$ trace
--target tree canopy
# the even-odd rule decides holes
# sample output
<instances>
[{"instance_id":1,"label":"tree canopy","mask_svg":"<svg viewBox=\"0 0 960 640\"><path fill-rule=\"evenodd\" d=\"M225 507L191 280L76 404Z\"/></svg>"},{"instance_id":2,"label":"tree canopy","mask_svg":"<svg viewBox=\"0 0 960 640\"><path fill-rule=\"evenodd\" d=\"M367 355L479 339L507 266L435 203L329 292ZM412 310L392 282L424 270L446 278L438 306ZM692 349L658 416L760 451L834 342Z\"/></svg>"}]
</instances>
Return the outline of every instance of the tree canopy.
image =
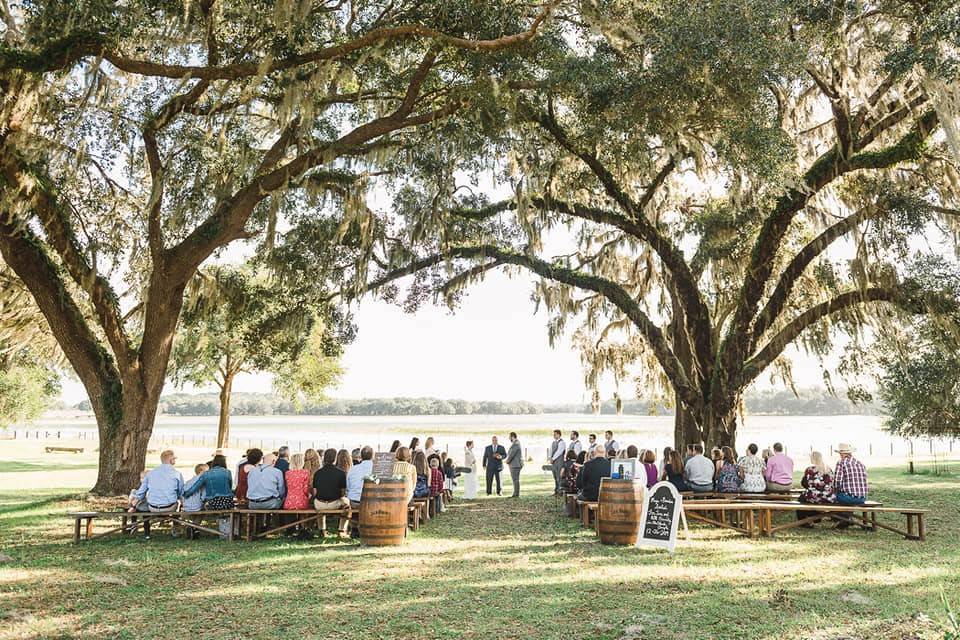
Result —
<instances>
[{"instance_id":1,"label":"tree canopy","mask_svg":"<svg viewBox=\"0 0 960 640\"><path fill-rule=\"evenodd\" d=\"M733 444L743 392L765 370L790 380L790 364L783 351L793 343L821 357L848 339L851 354L841 375L858 370L856 354L876 335L916 314L941 313L956 306L954 294L922 274L930 257L918 254L916 243L933 233L949 246L956 226L960 148L957 135L958 6L948 2L655 1L637 3L612 1L559 9L565 48L539 60L538 82L510 84L503 94L498 128L487 143L473 147L460 143L475 134L466 122L417 157L418 169L395 193L395 212L406 235L370 283L394 297L388 282L417 271L408 306L436 295L453 304L465 288L492 269L525 269L540 277L535 301L549 310L551 338L572 327L588 366L587 383L594 386L605 371L622 381L636 376L640 396L660 388L677 403L677 445L702 439L711 444ZM504 199L488 199L478 187L483 173Z\"/></svg>"},{"instance_id":2,"label":"tree canopy","mask_svg":"<svg viewBox=\"0 0 960 640\"><path fill-rule=\"evenodd\" d=\"M124 493L138 481L186 288L199 267L232 242L246 242L271 250L279 229L326 218L335 234L362 255L363 195L370 176L385 172L403 150L427 138L452 114L469 112L491 99L498 81L524 57L534 55L554 4L536 7L514 0L450 2L441 1L175 0L44 0L2 5L0 60L0 255L30 292L62 350L88 392L100 429L100 472L95 492Z\"/></svg>"}]
</instances>

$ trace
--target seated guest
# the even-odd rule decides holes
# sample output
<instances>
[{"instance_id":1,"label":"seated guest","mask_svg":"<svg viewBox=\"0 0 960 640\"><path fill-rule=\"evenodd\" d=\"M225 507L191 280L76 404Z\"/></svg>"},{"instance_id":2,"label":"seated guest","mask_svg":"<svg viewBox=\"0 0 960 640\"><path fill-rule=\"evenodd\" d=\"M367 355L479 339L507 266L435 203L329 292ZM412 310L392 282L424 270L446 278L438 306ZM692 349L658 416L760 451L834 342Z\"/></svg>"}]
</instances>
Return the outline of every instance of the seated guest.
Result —
<instances>
[{"instance_id":1,"label":"seated guest","mask_svg":"<svg viewBox=\"0 0 960 640\"><path fill-rule=\"evenodd\" d=\"M714 465L722 460L723 455L720 447L713 447L710 452L710 458Z\"/></svg>"},{"instance_id":2,"label":"seated guest","mask_svg":"<svg viewBox=\"0 0 960 640\"><path fill-rule=\"evenodd\" d=\"M163 513L177 511L184 488L183 476L175 469L176 455L172 450L165 450L160 455L161 465L148 472L144 477L140 485L131 496L137 501L136 506L130 506L128 512L142 512ZM149 521L144 520L144 536L146 540L150 538ZM171 532L176 536L176 529Z\"/></svg>"},{"instance_id":3,"label":"seated guest","mask_svg":"<svg viewBox=\"0 0 960 640\"><path fill-rule=\"evenodd\" d=\"M792 480L794 463L790 458L783 453L783 445L778 442L773 445L773 453L766 462L766 469L764 473L766 481L766 491L773 493L785 493L790 491L792 487Z\"/></svg>"},{"instance_id":4,"label":"seated guest","mask_svg":"<svg viewBox=\"0 0 960 640\"><path fill-rule=\"evenodd\" d=\"M840 459L836 466L833 482L836 495L836 503L842 505L862 505L867 500L868 490L867 473L863 464L852 456L854 449L850 444L840 443L837 448ZM836 528L846 528L850 526L850 522L840 522ZM851 513L845 512L841 516L851 517Z\"/></svg>"},{"instance_id":5,"label":"seated guest","mask_svg":"<svg viewBox=\"0 0 960 640\"><path fill-rule=\"evenodd\" d=\"M238 466L238 477L235 495L235 501L239 503L246 503L247 499L247 480L249 471L261 462L263 456L261 449L249 449L244 459L244 463Z\"/></svg>"},{"instance_id":6,"label":"seated guest","mask_svg":"<svg viewBox=\"0 0 960 640\"><path fill-rule=\"evenodd\" d=\"M799 501L808 504L832 504L836 502L833 476L824 461L821 453L813 450L810 454L811 465L807 467L801 480L801 484L804 490L799 497ZM798 520L817 515L817 511L796 511ZM812 523L804 526L811 527Z\"/></svg>"},{"instance_id":7,"label":"seated guest","mask_svg":"<svg viewBox=\"0 0 960 640\"><path fill-rule=\"evenodd\" d=\"M352 455L346 449L342 449L337 452L337 455L335 465L342 470L346 475L353 466Z\"/></svg>"},{"instance_id":8,"label":"seated guest","mask_svg":"<svg viewBox=\"0 0 960 640\"><path fill-rule=\"evenodd\" d=\"M321 459L319 454L314 448L309 448L304 453L304 469L308 470L310 477L310 484L312 487L312 481L313 475L322 465Z\"/></svg>"},{"instance_id":9,"label":"seated guest","mask_svg":"<svg viewBox=\"0 0 960 640\"><path fill-rule=\"evenodd\" d=\"M324 452L323 465L314 475L312 493L314 508L318 510L341 510L350 506L349 501L345 495L347 486L346 481L346 473L336 465L337 453L336 449L328 449ZM349 518L340 518L338 534L345 538L349 522ZM322 516L321 521L321 531L326 531L326 516Z\"/></svg>"},{"instance_id":10,"label":"seated guest","mask_svg":"<svg viewBox=\"0 0 960 640\"><path fill-rule=\"evenodd\" d=\"M194 486L198 484L202 476L209 468L207 464L199 464L195 466L195 476L185 483L184 487L183 502L183 506L182 510L185 512L196 511L201 511L203 508L203 503L205 496L202 486L196 493L190 491Z\"/></svg>"},{"instance_id":11,"label":"seated guest","mask_svg":"<svg viewBox=\"0 0 960 640\"><path fill-rule=\"evenodd\" d=\"M426 456L423 451L417 451L413 457L413 465L416 471L416 479L414 491L414 498L425 498L430 496L430 470Z\"/></svg>"},{"instance_id":12,"label":"seated guest","mask_svg":"<svg viewBox=\"0 0 960 640\"><path fill-rule=\"evenodd\" d=\"M732 448L728 446L721 447L721 460L717 462L716 467L715 486L717 492L732 493L739 493L741 481L739 473Z\"/></svg>"},{"instance_id":13,"label":"seated guest","mask_svg":"<svg viewBox=\"0 0 960 640\"><path fill-rule=\"evenodd\" d=\"M289 468L284 475L286 494L282 509L287 510L295 510L308 509L309 505L311 486L311 476L310 471L304 468L304 454L296 453L289 460Z\"/></svg>"},{"instance_id":14,"label":"seated guest","mask_svg":"<svg viewBox=\"0 0 960 640\"><path fill-rule=\"evenodd\" d=\"M713 491L713 482L716 469L715 463L708 459L703 454L704 450L702 444L696 443L693 450L694 455L686 462L684 470L685 480L691 491L704 493Z\"/></svg>"},{"instance_id":15,"label":"seated guest","mask_svg":"<svg viewBox=\"0 0 960 640\"><path fill-rule=\"evenodd\" d=\"M687 444L685 449L685 453L683 457L683 461L684 465L695 455L695 444Z\"/></svg>"},{"instance_id":16,"label":"seated guest","mask_svg":"<svg viewBox=\"0 0 960 640\"><path fill-rule=\"evenodd\" d=\"M396 461L393 466L392 475L406 478L406 500L408 504L412 501L417 481L417 469L410 463L411 457L410 449L403 447L399 447L396 452Z\"/></svg>"},{"instance_id":17,"label":"seated guest","mask_svg":"<svg viewBox=\"0 0 960 640\"><path fill-rule=\"evenodd\" d=\"M289 470L289 446L284 445L280 447L276 453L277 457L274 466L284 474Z\"/></svg>"},{"instance_id":18,"label":"seated guest","mask_svg":"<svg viewBox=\"0 0 960 640\"><path fill-rule=\"evenodd\" d=\"M184 496L188 497L201 490L205 496L202 508L208 511L230 510L234 508L234 497L230 488L232 484L231 472L227 468L226 458L222 455L215 455L207 471L200 477L198 482L184 492ZM259 462L259 455L256 461Z\"/></svg>"},{"instance_id":19,"label":"seated guest","mask_svg":"<svg viewBox=\"0 0 960 640\"><path fill-rule=\"evenodd\" d=\"M626 449L626 455L625 453L627 459L637 459L637 460L641 459L641 453L635 445L629 445Z\"/></svg>"},{"instance_id":20,"label":"seated guest","mask_svg":"<svg viewBox=\"0 0 960 640\"><path fill-rule=\"evenodd\" d=\"M578 462L578 453L572 449L568 449L560 474L561 480L561 488L566 493L577 493L577 481L581 466Z\"/></svg>"},{"instance_id":21,"label":"seated guest","mask_svg":"<svg viewBox=\"0 0 960 640\"><path fill-rule=\"evenodd\" d=\"M670 459L670 454L673 449L668 446L664 448L663 453L661 460L659 464L658 474L658 478L663 479L664 470L669 463Z\"/></svg>"},{"instance_id":22,"label":"seated guest","mask_svg":"<svg viewBox=\"0 0 960 640\"><path fill-rule=\"evenodd\" d=\"M361 462L359 464L352 466L346 476L346 495L353 509L359 509L360 504L362 497L362 493L364 478L373 474L373 459L374 453L372 447L364 446L360 451Z\"/></svg>"},{"instance_id":23,"label":"seated guest","mask_svg":"<svg viewBox=\"0 0 960 640\"><path fill-rule=\"evenodd\" d=\"M248 463L248 456L252 449L247 449L244 454L242 458L238 461L236 469L237 473L237 486L238 488L241 476L241 471Z\"/></svg>"},{"instance_id":24,"label":"seated guest","mask_svg":"<svg viewBox=\"0 0 960 640\"><path fill-rule=\"evenodd\" d=\"M394 453L395 454L397 450L401 447L401 443L399 439L395 439L392 444L390 449L390 453Z\"/></svg>"},{"instance_id":25,"label":"seated guest","mask_svg":"<svg viewBox=\"0 0 960 640\"><path fill-rule=\"evenodd\" d=\"M420 442L418 437L412 437L409 448L411 456L412 457L416 452L420 450L419 442Z\"/></svg>"},{"instance_id":26,"label":"seated guest","mask_svg":"<svg viewBox=\"0 0 960 640\"><path fill-rule=\"evenodd\" d=\"M184 495L185 499L196 493L202 492L204 499L202 509L206 511L222 511L235 509L234 497L231 489L232 483L231 473L228 469L226 459L222 454L217 454L210 463L209 468L199 479L197 483L185 490ZM221 539L227 539L230 531L230 522L227 517L218 518L218 526Z\"/></svg>"},{"instance_id":27,"label":"seated guest","mask_svg":"<svg viewBox=\"0 0 960 640\"><path fill-rule=\"evenodd\" d=\"M593 451L594 457L582 467L578 478L577 485L579 490L578 499L590 502L598 501L601 478L610 477L611 471L611 462L607 455L610 451L602 444L597 444Z\"/></svg>"},{"instance_id":28,"label":"seated guest","mask_svg":"<svg viewBox=\"0 0 960 640\"><path fill-rule=\"evenodd\" d=\"M742 481L741 486L741 491L747 493L763 493L766 489L766 481L764 476L765 466L764 461L757 455L758 447L755 443L751 443L748 447L747 454L739 460L738 465L740 476Z\"/></svg>"},{"instance_id":29,"label":"seated guest","mask_svg":"<svg viewBox=\"0 0 960 640\"><path fill-rule=\"evenodd\" d=\"M646 472L645 480L648 489L658 482L658 469L656 463L656 452L652 449L646 449L643 454L643 466Z\"/></svg>"},{"instance_id":30,"label":"seated guest","mask_svg":"<svg viewBox=\"0 0 960 640\"><path fill-rule=\"evenodd\" d=\"M691 490L684 479L684 463L679 451L671 449L668 457L668 461L665 465L661 479L670 482L679 492Z\"/></svg>"},{"instance_id":31,"label":"seated guest","mask_svg":"<svg viewBox=\"0 0 960 640\"><path fill-rule=\"evenodd\" d=\"M440 468L440 457L436 455L429 456L430 484L429 497L434 500L435 508L435 512L439 513L443 511L443 501L444 483L445 479L443 473Z\"/></svg>"},{"instance_id":32,"label":"seated guest","mask_svg":"<svg viewBox=\"0 0 960 640\"><path fill-rule=\"evenodd\" d=\"M359 447L351 450L351 466L360 464L361 460L361 450Z\"/></svg>"},{"instance_id":33,"label":"seated guest","mask_svg":"<svg viewBox=\"0 0 960 640\"><path fill-rule=\"evenodd\" d=\"M251 469L247 475L247 494L248 508L256 510L276 510L282 507L285 495L285 486L283 473L275 465L276 457L271 453L262 457L260 464ZM252 459L259 450L250 453Z\"/></svg>"}]
</instances>

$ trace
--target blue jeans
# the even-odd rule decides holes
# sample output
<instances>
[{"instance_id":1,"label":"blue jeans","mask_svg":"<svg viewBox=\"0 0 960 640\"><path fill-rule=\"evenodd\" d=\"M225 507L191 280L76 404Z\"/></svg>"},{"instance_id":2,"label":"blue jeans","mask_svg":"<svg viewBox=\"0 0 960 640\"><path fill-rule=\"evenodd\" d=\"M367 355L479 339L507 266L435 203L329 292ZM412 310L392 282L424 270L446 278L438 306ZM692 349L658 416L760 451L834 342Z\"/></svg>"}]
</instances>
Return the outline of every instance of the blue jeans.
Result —
<instances>
[{"instance_id":1,"label":"blue jeans","mask_svg":"<svg viewBox=\"0 0 960 640\"><path fill-rule=\"evenodd\" d=\"M836 497L836 503L840 505L860 505L864 504L866 500L866 496L856 496L842 492L837 492Z\"/></svg>"}]
</instances>

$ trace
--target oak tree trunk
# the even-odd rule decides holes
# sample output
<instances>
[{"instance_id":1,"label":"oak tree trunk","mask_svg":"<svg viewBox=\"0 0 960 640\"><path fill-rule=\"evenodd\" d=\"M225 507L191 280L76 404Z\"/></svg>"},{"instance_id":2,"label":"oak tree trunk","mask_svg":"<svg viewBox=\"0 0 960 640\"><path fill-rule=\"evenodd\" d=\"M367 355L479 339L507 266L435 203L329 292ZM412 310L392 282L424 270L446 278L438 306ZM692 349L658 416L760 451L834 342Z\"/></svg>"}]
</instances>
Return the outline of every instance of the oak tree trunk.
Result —
<instances>
[{"instance_id":1,"label":"oak tree trunk","mask_svg":"<svg viewBox=\"0 0 960 640\"><path fill-rule=\"evenodd\" d=\"M223 382L220 388L220 405L217 440L217 448L224 448L228 447L230 423L230 408L232 389L232 384L235 374L228 372L225 373Z\"/></svg>"},{"instance_id":2,"label":"oak tree trunk","mask_svg":"<svg viewBox=\"0 0 960 640\"><path fill-rule=\"evenodd\" d=\"M703 435L697 422L696 417L682 402L679 397L676 397L675 406L674 443L674 448L682 453L686 450L686 445L703 442Z\"/></svg>"}]
</instances>

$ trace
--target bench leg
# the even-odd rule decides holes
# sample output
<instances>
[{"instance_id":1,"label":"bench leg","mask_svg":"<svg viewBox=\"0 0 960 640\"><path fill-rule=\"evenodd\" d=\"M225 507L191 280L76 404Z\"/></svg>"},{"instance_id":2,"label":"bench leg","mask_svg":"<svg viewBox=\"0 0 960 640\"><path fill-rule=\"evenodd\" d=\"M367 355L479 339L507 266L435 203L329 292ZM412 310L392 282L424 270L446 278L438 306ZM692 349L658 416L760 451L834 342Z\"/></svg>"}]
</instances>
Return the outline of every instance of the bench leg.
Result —
<instances>
[{"instance_id":1,"label":"bench leg","mask_svg":"<svg viewBox=\"0 0 960 640\"><path fill-rule=\"evenodd\" d=\"M81 537L81 521L78 517L76 520L75 518L74 533L74 542L79 544Z\"/></svg>"},{"instance_id":2,"label":"bench leg","mask_svg":"<svg viewBox=\"0 0 960 640\"><path fill-rule=\"evenodd\" d=\"M914 517L913 514L906 514L907 522L907 537L912 539L916 537L914 521Z\"/></svg>"},{"instance_id":3,"label":"bench leg","mask_svg":"<svg viewBox=\"0 0 960 640\"><path fill-rule=\"evenodd\" d=\"M917 514L918 536L919 541L925 541L925 535L924 514Z\"/></svg>"},{"instance_id":4,"label":"bench leg","mask_svg":"<svg viewBox=\"0 0 960 640\"><path fill-rule=\"evenodd\" d=\"M93 518L86 518L86 537L88 540L92 537L93 527Z\"/></svg>"},{"instance_id":5,"label":"bench leg","mask_svg":"<svg viewBox=\"0 0 960 640\"><path fill-rule=\"evenodd\" d=\"M871 512L871 528L874 532L878 530L877 521L877 516L876 512Z\"/></svg>"}]
</instances>

